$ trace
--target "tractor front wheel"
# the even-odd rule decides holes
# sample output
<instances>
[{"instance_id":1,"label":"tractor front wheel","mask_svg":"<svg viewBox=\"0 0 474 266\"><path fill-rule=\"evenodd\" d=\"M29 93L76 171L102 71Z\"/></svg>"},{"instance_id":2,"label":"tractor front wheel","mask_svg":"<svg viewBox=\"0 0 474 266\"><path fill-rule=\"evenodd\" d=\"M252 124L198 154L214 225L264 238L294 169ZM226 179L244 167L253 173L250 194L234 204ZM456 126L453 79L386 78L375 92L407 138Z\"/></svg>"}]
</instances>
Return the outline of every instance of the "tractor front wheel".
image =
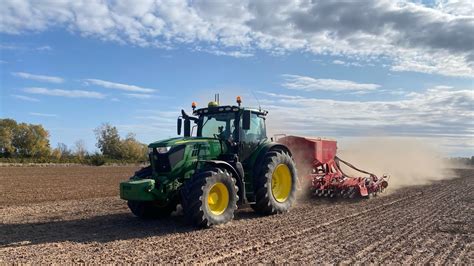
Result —
<instances>
[{"instance_id":1,"label":"tractor front wheel","mask_svg":"<svg viewBox=\"0 0 474 266\"><path fill-rule=\"evenodd\" d=\"M165 205L160 205L155 202L149 201L135 201L129 200L127 204L132 213L137 217L145 219L162 218L168 217L172 212L176 210L177 205L176 201L172 201Z\"/></svg>"},{"instance_id":2,"label":"tractor front wheel","mask_svg":"<svg viewBox=\"0 0 474 266\"><path fill-rule=\"evenodd\" d=\"M288 153L280 151L273 151L266 154L263 165L261 167L260 173L255 183L255 187L256 203L251 207L257 212L265 215L285 212L289 210L295 200L296 194L297 177L295 164L292 158Z\"/></svg>"},{"instance_id":3,"label":"tractor front wheel","mask_svg":"<svg viewBox=\"0 0 474 266\"><path fill-rule=\"evenodd\" d=\"M236 181L226 169L213 168L196 174L185 184L182 190L182 204L184 213L187 220L198 227L208 227L219 224L225 223L233 219L235 210L237 209L237 203L238 199Z\"/></svg>"}]
</instances>

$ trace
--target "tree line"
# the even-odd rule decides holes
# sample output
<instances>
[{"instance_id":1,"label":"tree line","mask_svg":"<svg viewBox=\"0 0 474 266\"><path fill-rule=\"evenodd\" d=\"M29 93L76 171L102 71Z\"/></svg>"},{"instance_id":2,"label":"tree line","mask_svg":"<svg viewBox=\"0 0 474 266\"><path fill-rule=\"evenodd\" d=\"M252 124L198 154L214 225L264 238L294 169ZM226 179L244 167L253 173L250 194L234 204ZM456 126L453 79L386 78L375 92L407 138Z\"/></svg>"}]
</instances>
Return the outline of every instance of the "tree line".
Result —
<instances>
[{"instance_id":1,"label":"tree line","mask_svg":"<svg viewBox=\"0 0 474 266\"><path fill-rule=\"evenodd\" d=\"M461 166L465 165L470 166L474 166L474 156L469 157L471 158L461 157L449 158L449 162L454 166Z\"/></svg>"},{"instance_id":2,"label":"tree line","mask_svg":"<svg viewBox=\"0 0 474 266\"><path fill-rule=\"evenodd\" d=\"M58 143L55 149L50 146L49 133L42 125L19 123L12 119L0 119L0 162L23 163L78 163L96 165L101 165L107 163L138 163L147 161L147 146L137 141L133 133L129 133L125 138L121 138L117 128L106 122L93 130L97 140L96 144L100 152L89 153L83 140L77 140L71 149L65 143ZM469 158L450 158L447 160L455 165L469 165L474 166L474 155Z\"/></svg>"},{"instance_id":3,"label":"tree line","mask_svg":"<svg viewBox=\"0 0 474 266\"><path fill-rule=\"evenodd\" d=\"M97 140L96 144L100 152L89 153L83 140L77 140L71 149L65 143L58 143L56 147L52 149L49 138L49 132L42 125L38 125L25 123L19 123L12 119L0 119L0 162L17 162L22 163L26 162L45 163L79 163L95 165L101 165L107 163L135 163L147 161L147 146L138 141L133 133L129 133L125 138L121 138L117 128L106 122L93 130Z\"/></svg>"}]
</instances>

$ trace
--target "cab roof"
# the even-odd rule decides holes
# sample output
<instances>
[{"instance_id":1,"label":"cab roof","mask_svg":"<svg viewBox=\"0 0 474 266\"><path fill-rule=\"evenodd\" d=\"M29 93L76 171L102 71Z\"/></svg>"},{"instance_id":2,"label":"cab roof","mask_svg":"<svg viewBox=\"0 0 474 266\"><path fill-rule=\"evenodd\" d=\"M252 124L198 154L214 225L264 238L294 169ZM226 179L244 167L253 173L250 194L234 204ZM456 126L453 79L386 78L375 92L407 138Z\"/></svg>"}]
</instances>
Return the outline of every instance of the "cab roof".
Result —
<instances>
[{"instance_id":1,"label":"cab roof","mask_svg":"<svg viewBox=\"0 0 474 266\"><path fill-rule=\"evenodd\" d=\"M264 110L246 107L232 106L228 105L224 105L222 106L218 106L202 108L194 110L193 113L194 115L213 114L218 113L233 112L237 112L245 110L249 110L254 113L265 116L266 114L267 116L268 111Z\"/></svg>"}]
</instances>

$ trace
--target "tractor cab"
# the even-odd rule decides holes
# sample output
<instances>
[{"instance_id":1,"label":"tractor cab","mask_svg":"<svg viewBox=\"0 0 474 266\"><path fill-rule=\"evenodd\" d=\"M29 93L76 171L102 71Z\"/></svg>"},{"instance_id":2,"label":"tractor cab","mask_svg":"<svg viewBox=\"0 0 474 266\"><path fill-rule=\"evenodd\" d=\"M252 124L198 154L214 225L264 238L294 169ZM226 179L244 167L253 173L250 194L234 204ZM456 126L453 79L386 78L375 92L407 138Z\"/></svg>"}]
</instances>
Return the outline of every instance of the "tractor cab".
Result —
<instances>
[{"instance_id":1,"label":"tractor cab","mask_svg":"<svg viewBox=\"0 0 474 266\"><path fill-rule=\"evenodd\" d=\"M184 137L192 137L194 134L196 138L210 138L216 139L223 143L226 147L228 152L239 156L240 161L245 161L260 144L268 140L266 133L265 119L268 112L267 111L241 107L241 98L237 97L238 106L229 106L231 105L220 106L218 101L211 101L206 108L196 109L197 105L194 101L192 104L193 116L188 115L183 109L182 114L178 119L177 131L180 136L182 125L184 119Z\"/></svg>"}]
</instances>

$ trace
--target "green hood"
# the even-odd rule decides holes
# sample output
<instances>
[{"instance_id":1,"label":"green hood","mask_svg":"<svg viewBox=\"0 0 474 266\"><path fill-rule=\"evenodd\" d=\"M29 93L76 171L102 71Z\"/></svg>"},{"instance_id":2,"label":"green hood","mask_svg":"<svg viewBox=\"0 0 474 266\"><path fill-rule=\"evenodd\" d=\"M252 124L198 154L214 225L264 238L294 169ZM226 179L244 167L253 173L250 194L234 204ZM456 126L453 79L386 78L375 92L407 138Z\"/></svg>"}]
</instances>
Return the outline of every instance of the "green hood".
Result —
<instances>
[{"instance_id":1,"label":"green hood","mask_svg":"<svg viewBox=\"0 0 474 266\"><path fill-rule=\"evenodd\" d=\"M214 142L219 143L219 140L214 138L193 137L184 137L186 138L180 137L175 137L177 138L173 138L157 141L152 143L148 145L149 148L164 147L173 147L179 145L184 145L182 144L188 145L196 143L207 143Z\"/></svg>"}]
</instances>

